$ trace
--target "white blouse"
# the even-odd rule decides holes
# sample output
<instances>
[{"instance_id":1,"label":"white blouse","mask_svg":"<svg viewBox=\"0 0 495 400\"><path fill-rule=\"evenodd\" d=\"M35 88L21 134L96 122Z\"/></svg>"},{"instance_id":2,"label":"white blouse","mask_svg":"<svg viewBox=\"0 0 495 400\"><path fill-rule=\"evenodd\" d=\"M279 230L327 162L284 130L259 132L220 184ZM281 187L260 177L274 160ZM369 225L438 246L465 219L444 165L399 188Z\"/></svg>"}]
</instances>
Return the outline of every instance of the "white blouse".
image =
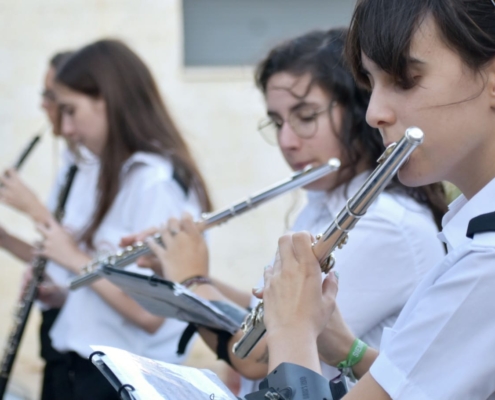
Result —
<instances>
[{"instance_id":1,"label":"white blouse","mask_svg":"<svg viewBox=\"0 0 495 400\"><path fill-rule=\"evenodd\" d=\"M66 202L64 215L61 224L65 229L74 234L76 234L75 228L84 226L92 215L94 211L94 201L82 201L79 197L83 192L86 199L90 198L92 199L96 198L96 191L99 173L99 161L89 151L84 148L79 148L82 155L81 159L75 157L72 152L66 149L62 155L62 166L59 172L54 186L51 192L47 203L48 207L53 213L56 209L61 188L65 185L66 176L70 166L75 164L79 167L74 179ZM72 275L68 270L49 260L46 267L46 272L54 282L60 285L65 285ZM43 304L41 308L46 308Z\"/></svg>"},{"instance_id":2,"label":"white blouse","mask_svg":"<svg viewBox=\"0 0 495 400\"><path fill-rule=\"evenodd\" d=\"M469 201L462 195L453 202L443 221L443 231L438 235L448 246L448 255L427 274L408 301L393 328L385 331L382 339L380 355L372 366L370 371L373 377L394 400L495 400L495 358L492 353L495 345L495 232L479 233L471 240L465 235L469 221L479 215L495 211L495 178Z\"/></svg>"},{"instance_id":3,"label":"white blouse","mask_svg":"<svg viewBox=\"0 0 495 400\"><path fill-rule=\"evenodd\" d=\"M334 254L336 261L334 269L339 275L339 290L337 296L337 303L344 319L354 334L374 348L378 349L383 329L394 324L401 310L416 286L432 265L442 259L445 253L443 246L436 236L438 232L430 210L403 193L382 192L369 208L366 214L349 234L348 243L341 249L337 249ZM306 230L315 235L324 231L335 218L345 205L347 200L358 191L371 172L367 171L357 176L350 182L335 189L331 192L307 191L308 202L297 218L291 230L296 231ZM330 380L339 374L338 369L322 363L322 374ZM242 395L257 390L257 383L243 379L241 385ZM258 302L254 299L253 305Z\"/></svg>"},{"instance_id":4,"label":"white blouse","mask_svg":"<svg viewBox=\"0 0 495 400\"><path fill-rule=\"evenodd\" d=\"M186 211L197 217L200 213L200 204L192 190L187 197L180 186L173 178L173 167L169 161L158 155L139 152L131 156L124 165L121 172L121 188L112 206L94 236L94 241L97 253L101 254L117 252L120 238L168 220L172 217L179 217ZM74 351L83 357L88 357L91 352L90 345L107 345L123 349L139 355L174 363L181 361L184 356L177 356L176 351L179 338L186 325L178 320L167 319L155 334L150 334L132 323L118 313L89 287L84 287L70 293L50 333L54 348L61 352ZM75 232L82 232L91 217L96 197L87 195L87 188L77 185L72 192L69 205L82 212L77 221L68 219L64 223ZM148 271L131 265L128 269L144 273Z\"/></svg>"}]
</instances>

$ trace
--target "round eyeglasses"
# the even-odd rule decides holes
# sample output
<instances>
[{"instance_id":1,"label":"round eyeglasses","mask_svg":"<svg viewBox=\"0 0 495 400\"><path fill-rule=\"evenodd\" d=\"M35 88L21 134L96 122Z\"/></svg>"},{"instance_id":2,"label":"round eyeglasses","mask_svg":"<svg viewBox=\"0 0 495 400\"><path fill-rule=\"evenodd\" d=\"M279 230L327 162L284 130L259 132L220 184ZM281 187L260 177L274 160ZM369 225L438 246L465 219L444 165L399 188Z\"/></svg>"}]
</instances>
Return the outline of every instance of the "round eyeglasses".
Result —
<instances>
[{"instance_id":1,"label":"round eyeglasses","mask_svg":"<svg viewBox=\"0 0 495 400\"><path fill-rule=\"evenodd\" d=\"M318 128L318 117L325 112L330 111L337 103L336 101L332 101L329 106L323 109L319 110L312 105L303 105L295 109L290 112L286 122L282 118L272 117L265 118L258 123L258 130L267 142L272 145L278 145L278 139L279 133L284 123L287 122L291 127L294 133L299 137L303 139L308 139L314 136Z\"/></svg>"},{"instance_id":2,"label":"round eyeglasses","mask_svg":"<svg viewBox=\"0 0 495 400\"><path fill-rule=\"evenodd\" d=\"M56 96L54 91L50 89L45 88L41 94L41 95L43 99L44 100L51 103L55 103L56 101Z\"/></svg>"}]
</instances>

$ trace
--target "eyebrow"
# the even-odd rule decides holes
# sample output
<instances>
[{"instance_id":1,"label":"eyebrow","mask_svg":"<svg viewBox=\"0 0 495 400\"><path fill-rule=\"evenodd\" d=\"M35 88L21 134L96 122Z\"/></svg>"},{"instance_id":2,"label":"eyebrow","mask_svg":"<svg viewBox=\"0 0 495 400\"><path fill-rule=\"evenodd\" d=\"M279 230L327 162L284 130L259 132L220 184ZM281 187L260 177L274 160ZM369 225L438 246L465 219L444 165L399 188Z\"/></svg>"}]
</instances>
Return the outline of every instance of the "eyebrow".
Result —
<instances>
[{"instance_id":1,"label":"eyebrow","mask_svg":"<svg viewBox=\"0 0 495 400\"><path fill-rule=\"evenodd\" d=\"M73 107L73 105L69 103L58 101L58 103L57 103L60 110L63 111L68 108Z\"/></svg>"},{"instance_id":2,"label":"eyebrow","mask_svg":"<svg viewBox=\"0 0 495 400\"><path fill-rule=\"evenodd\" d=\"M290 107L289 111L292 112L301 108L308 105L313 106L320 106L319 104L312 102L308 102L303 100L295 104L294 106ZM270 110L267 110L267 115L270 116L279 116L278 112Z\"/></svg>"},{"instance_id":3,"label":"eyebrow","mask_svg":"<svg viewBox=\"0 0 495 400\"><path fill-rule=\"evenodd\" d=\"M407 57L406 61L408 65L413 66L422 66L427 64L425 61L415 57ZM371 76L371 72L368 70L363 66L363 62L361 60L361 65L359 69L360 73L367 76ZM379 70L382 70L382 68L378 67ZM373 62L372 59L371 62Z\"/></svg>"},{"instance_id":4,"label":"eyebrow","mask_svg":"<svg viewBox=\"0 0 495 400\"><path fill-rule=\"evenodd\" d=\"M407 60L408 64L415 65L425 65L426 63L426 62L420 59L413 57L408 57Z\"/></svg>"}]
</instances>

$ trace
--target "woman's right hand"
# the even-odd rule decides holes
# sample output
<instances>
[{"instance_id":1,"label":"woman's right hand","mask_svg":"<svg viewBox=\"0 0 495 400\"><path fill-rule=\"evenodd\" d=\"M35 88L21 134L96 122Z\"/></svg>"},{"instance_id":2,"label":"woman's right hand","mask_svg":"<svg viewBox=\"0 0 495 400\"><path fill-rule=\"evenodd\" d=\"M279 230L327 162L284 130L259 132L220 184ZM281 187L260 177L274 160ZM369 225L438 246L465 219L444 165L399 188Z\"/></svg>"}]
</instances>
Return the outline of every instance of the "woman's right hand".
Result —
<instances>
[{"instance_id":1,"label":"woman's right hand","mask_svg":"<svg viewBox=\"0 0 495 400\"><path fill-rule=\"evenodd\" d=\"M46 305L50 308L61 308L65 302L68 294L68 288L60 286L55 284L53 280L45 273L42 283L38 285L37 299ZM23 275L22 282L22 289L21 293L24 293L31 282L33 278L32 267L27 267Z\"/></svg>"},{"instance_id":2,"label":"woman's right hand","mask_svg":"<svg viewBox=\"0 0 495 400\"><path fill-rule=\"evenodd\" d=\"M40 202L34 193L24 184L15 170L16 169L8 169L0 178L1 187L0 188L0 201L24 213L26 213L35 219L45 207Z\"/></svg>"},{"instance_id":3,"label":"woman's right hand","mask_svg":"<svg viewBox=\"0 0 495 400\"><path fill-rule=\"evenodd\" d=\"M121 239L119 246L124 248L128 246L131 246L138 242L144 242L150 237L159 232L159 229L155 227L151 227L141 232L123 237ZM159 276L163 276L161 262L155 254L149 254L151 255L140 256L136 261L136 263L139 267L151 269L155 274Z\"/></svg>"},{"instance_id":4,"label":"woman's right hand","mask_svg":"<svg viewBox=\"0 0 495 400\"><path fill-rule=\"evenodd\" d=\"M162 237L163 247L157 244L151 238L147 242L149 246L157 256L161 262L163 275L166 279L176 282L182 282L187 279L196 276L208 276L208 250L200 228L193 220L191 215L185 214L181 220L171 218L165 227L160 229Z\"/></svg>"},{"instance_id":5,"label":"woman's right hand","mask_svg":"<svg viewBox=\"0 0 495 400\"><path fill-rule=\"evenodd\" d=\"M61 308L64 304L68 294L68 289L69 288L57 285L46 273L42 282L38 287L38 299L49 307L52 308Z\"/></svg>"}]
</instances>

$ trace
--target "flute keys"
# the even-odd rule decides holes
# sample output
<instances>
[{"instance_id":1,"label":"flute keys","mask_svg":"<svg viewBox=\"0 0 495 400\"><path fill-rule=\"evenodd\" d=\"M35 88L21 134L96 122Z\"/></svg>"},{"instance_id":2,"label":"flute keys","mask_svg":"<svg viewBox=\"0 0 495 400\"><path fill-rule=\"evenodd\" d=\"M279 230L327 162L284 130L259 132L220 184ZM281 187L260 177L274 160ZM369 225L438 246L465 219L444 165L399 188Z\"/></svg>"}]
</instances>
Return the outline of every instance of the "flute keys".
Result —
<instances>
[{"instance_id":1,"label":"flute keys","mask_svg":"<svg viewBox=\"0 0 495 400\"><path fill-rule=\"evenodd\" d=\"M396 147L397 145L397 143L392 143L387 147L382 155L378 158L377 163L380 164L381 164L386 160Z\"/></svg>"},{"instance_id":2,"label":"flute keys","mask_svg":"<svg viewBox=\"0 0 495 400\"><path fill-rule=\"evenodd\" d=\"M245 332L252 326L253 322L253 311L246 316L246 317L244 321L241 325L241 330L243 330Z\"/></svg>"},{"instance_id":3,"label":"flute keys","mask_svg":"<svg viewBox=\"0 0 495 400\"><path fill-rule=\"evenodd\" d=\"M335 263L335 259L332 252L326 259L325 259L323 263L320 264L322 272L326 274L330 272L330 270L334 267Z\"/></svg>"},{"instance_id":4,"label":"flute keys","mask_svg":"<svg viewBox=\"0 0 495 400\"><path fill-rule=\"evenodd\" d=\"M346 233L346 235L342 237L339 241L337 245L339 249L343 249L342 248L346 243L347 245L348 240L348 236Z\"/></svg>"}]
</instances>

